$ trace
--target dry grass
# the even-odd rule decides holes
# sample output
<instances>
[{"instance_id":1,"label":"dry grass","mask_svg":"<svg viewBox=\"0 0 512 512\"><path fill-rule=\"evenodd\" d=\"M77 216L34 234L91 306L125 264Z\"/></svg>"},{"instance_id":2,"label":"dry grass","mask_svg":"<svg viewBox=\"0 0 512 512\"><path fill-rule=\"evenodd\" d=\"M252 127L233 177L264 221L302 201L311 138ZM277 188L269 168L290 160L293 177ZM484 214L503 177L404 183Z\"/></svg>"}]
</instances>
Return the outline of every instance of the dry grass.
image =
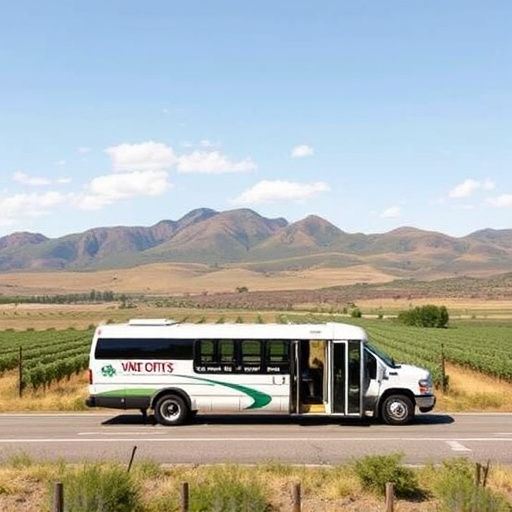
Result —
<instances>
[{"instance_id":1,"label":"dry grass","mask_svg":"<svg viewBox=\"0 0 512 512\"><path fill-rule=\"evenodd\" d=\"M0 412L52 411L70 411L85 410L84 400L87 396L88 391L87 386L87 371L79 375L74 375L68 380L61 381L60 383L54 383L46 390L39 390L35 392L29 389L24 390L21 399L19 393L18 377L16 372L10 372L0 378L0 396L2 396L0 403Z\"/></svg>"},{"instance_id":2,"label":"dry grass","mask_svg":"<svg viewBox=\"0 0 512 512\"><path fill-rule=\"evenodd\" d=\"M135 485L139 488L143 509L147 512L160 512L179 509L180 490L183 482L188 482L190 495L201 489L204 494L206 487L216 486L223 480L229 488L235 481L261 490L275 512L292 510L292 488L298 482L301 487L301 511L306 512L332 512L342 510L348 512L376 511L385 509L384 498L369 494L364 490L350 465L334 467L310 468L270 463L253 467L230 465L204 466L182 466L164 469L152 462L135 462L131 472ZM49 512L55 482L82 471L82 465L67 465L61 462L40 464L20 454L8 459L0 469L0 509L4 512ZM395 500L395 509L399 512L426 512L440 509L441 504L434 491L439 478L439 472L435 467L414 468L420 486L425 492L424 497L413 500ZM487 487L503 496L510 498L512 486L512 469L500 466L491 466ZM101 466L106 471L114 466L104 462Z\"/></svg>"},{"instance_id":3,"label":"dry grass","mask_svg":"<svg viewBox=\"0 0 512 512\"><path fill-rule=\"evenodd\" d=\"M136 294L173 295L227 292L234 292L238 286L246 286L251 290L271 291L280 290L315 289L330 286L360 283L381 283L391 281L394 277L378 271L367 265L361 265L347 268L315 269L262 273L240 268L214 268L201 264L169 264L161 263L132 268L90 272L46 272L32 273L26 272L3 274L0 286L0 294L8 296L83 293L87 293L93 290L110 290L117 294Z\"/></svg>"},{"instance_id":4,"label":"dry grass","mask_svg":"<svg viewBox=\"0 0 512 512\"><path fill-rule=\"evenodd\" d=\"M33 329L37 330L74 328L82 329L108 322L124 322L132 318L170 318L182 321L185 319L189 322L216 322L222 318L227 322L235 322L239 316L245 323L263 321L267 323L274 322L281 312L270 311L260 312L244 310L234 310L185 308L157 307L143 303L138 303L136 307L123 309L113 302L103 304L65 304L61 305L45 304L0 304L0 321L1 329L11 329L20 330Z\"/></svg>"},{"instance_id":5,"label":"dry grass","mask_svg":"<svg viewBox=\"0 0 512 512\"><path fill-rule=\"evenodd\" d=\"M450 391L446 394L439 394L436 409L452 412L462 411L469 412L478 412L482 411L493 412L512 412L512 383L489 376L467 369L448 364L446 367L450 382Z\"/></svg>"},{"instance_id":6,"label":"dry grass","mask_svg":"<svg viewBox=\"0 0 512 512\"><path fill-rule=\"evenodd\" d=\"M445 305L449 311L451 319L464 318L497 319L503 319L512 318L512 303L508 300L484 300L480 298L448 298L444 297L432 298L420 298L410 299L404 297L398 298L361 299L357 301L357 305L364 314L377 314L382 311L386 314L391 314L406 310L410 308L419 307L429 304Z\"/></svg>"}]
</instances>

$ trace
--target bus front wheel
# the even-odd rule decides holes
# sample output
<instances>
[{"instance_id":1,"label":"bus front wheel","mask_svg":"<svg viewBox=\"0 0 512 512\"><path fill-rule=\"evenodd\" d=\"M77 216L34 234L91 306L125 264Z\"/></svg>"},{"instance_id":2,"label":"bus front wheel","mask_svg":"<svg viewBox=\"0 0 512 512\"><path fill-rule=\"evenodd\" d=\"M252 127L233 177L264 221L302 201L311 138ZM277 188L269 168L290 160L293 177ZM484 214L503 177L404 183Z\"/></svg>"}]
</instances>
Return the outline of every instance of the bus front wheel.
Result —
<instances>
[{"instance_id":1,"label":"bus front wheel","mask_svg":"<svg viewBox=\"0 0 512 512\"><path fill-rule=\"evenodd\" d=\"M410 398L404 395L390 395L383 402L381 411L382 413L382 418L384 422L390 425L405 425L411 422L414 416L414 406Z\"/></svg>"},{"instance_id":2,"label":"bus front wheel","mask_svg":"<svg viewBox=\"0 0 512 512\"><path fill-rule=\"evenodd\" d=\"M155 407L155 418L159 424L167 426L173 426L183 424L187 419L189 412L188 408L184 400L180 397L176 395L165 395L157 400Z\"/></svg>"}]
</instances>

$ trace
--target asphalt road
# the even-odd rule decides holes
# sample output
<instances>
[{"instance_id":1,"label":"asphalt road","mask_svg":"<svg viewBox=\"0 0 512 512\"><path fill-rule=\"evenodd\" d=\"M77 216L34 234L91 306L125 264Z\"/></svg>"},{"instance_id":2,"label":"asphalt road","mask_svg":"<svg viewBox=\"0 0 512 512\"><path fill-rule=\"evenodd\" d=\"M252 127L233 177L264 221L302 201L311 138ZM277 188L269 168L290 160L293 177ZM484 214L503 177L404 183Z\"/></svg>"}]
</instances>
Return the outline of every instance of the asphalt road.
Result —
<instances>
[{"instance_id":1,"label":"asphalt road","mask_svg":"<svg viewBox=\"0 0 512 512\"><path fill-rule=\"evenodd\" d=\"M72 414L0 414L0 461L25 453L37 460L54 460L63 459L69 462L89 460L114 460L128 462L135 447L135 460L150 459L162 464L257 463L275 461L298 464L319 465L343 463L369 454L404 453L404 462L410 464L438 463L444 459L462 456L484 463L488 461L512 465L512 414L426 414L417 416L415 424L403 427L389 426L369 421L364 422L282 417L198 416L193 424L177 427L164 427L155 424L151 416L145 422L140 414L88 413Z\"/></svg>"}]
</instances>

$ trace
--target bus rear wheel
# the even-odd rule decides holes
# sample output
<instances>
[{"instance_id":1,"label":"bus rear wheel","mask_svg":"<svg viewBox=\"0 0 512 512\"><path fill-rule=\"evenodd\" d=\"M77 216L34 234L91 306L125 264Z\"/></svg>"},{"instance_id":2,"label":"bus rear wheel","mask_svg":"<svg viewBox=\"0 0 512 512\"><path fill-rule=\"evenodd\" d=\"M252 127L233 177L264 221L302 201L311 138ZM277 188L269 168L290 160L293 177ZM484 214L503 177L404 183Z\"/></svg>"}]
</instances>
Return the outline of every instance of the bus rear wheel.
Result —
<instances>
[{"instance_id":1,"label":"bus rear wheel","mask_svg":"<svg viewBox=\"0 0 512 512\"><path fill-rule=\"evenodd\" d=\"M174 426L183 424L187 419L189 414L189 410L184 400L179 396L169 394L171 395L165 395L158 399L155 406L155 417L158 423L165 426Z\"/></svg>"},{"instance_id":2,"label":"bus rear wheel","mask_svg":"<svg viewBox=\"0 0 512 512\"><path fill-rule=\"evenodd\" d=\"M404 395L390 395L383 401L381 412L383 421L390 425L405 425L410 423L414 416L414 406L410 398Z\"/></svg>"}]
</instances>

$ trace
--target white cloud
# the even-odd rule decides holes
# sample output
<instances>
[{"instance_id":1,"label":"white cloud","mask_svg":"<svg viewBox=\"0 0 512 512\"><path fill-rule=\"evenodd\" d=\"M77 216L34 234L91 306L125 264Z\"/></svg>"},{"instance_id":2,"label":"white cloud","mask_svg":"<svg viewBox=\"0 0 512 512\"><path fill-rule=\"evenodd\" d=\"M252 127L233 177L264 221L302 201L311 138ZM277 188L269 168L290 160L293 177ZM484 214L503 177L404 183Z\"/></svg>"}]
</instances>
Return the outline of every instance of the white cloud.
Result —
<instances>
[{"instance_id":1,"label":"white cloud","mask_svg":"<svg viewBox=\"0 0 512 512\"><path fill-rule=\"evenodd\" d=\"M299 145L293 148L291 153L291 157L294 158L303 158L309 156L313 156L314 152L313 148L309 145L303 144L304 145Z\"/></svg>"},{"instance_id":2,"label":"white cloud","mask_svg":"<svg viewBox=\"0 0 512 512\"><path fill-rule=\"evenodd\" d=\"M395 218L400 216L401 214L401 208L397 206L393 206L386 209L380 214L381 218Z\"/></svg>"},{"instance_id":3,"label":"white cloud","mask_svg":"<svg viewBox=\"0 0 512 512\"><path fill-rule=\"evenodd\" d=\"M197 151L197 150L187 155L184 155L178 158L177 170L181 173L194 173L213 174L236 173L240 173L252 171L257 169L256 164L249 158L238 161L232 161L226 156L217 151Z\"/></svg>"},{"instance_id":4,"label":"white cloud","mask_svg":"<svg viewBox=\"0 0 512 512\"><path fill-rule=\"evenodd\" d=\"M458 198L469 197L478 190L485 190L487 191L495 189L495 181L488 179L483 181L479 181L472 179L466 179L466 180L454 187L449 193L449 197L454 198Z\"/></svg>"},{"instance_id":5,"label":"white cloud","mask_svg":"<svg viewBox=\"0 0 512 512\"><path fill-rule=\"evenodd\" d=\"M498 208L507 208L512 207L512 194L504 194L493 198L489 198L487 199L487 203L492 206Z\"/></svg>"},{"instance_id":6,"label":"white cloud","mask_svg":"<svg viewBox=\"0 0 512 512\"><path fill-rule=\"evenodd\" d=\"M56 162L56 165L60 166L63 167L61 166L66 166L66 161L64 160L58 160L60 161Z\"/></svg>"},{"instance_id":7,"label":"white cloud","mask_svg":"<svg viewBox=\"0 0 512 512\"><path fill-rule=\"evenodd\" d=\"M18 183L25 185L34 186L45 186L50 185L54 183L59 184L66 184L71 182L71 178L65 177L58 178L53 180L46 178L36 177L30 176L25 173L20 172L16 172L13 176L13 180Z\"/></svg>"},{"instance_id":8,"label":"white cloud","mask_svg":"<svg viewBox=\"0 0 512 512\"><path fill-rule=\"evenodd\" d=\"M82 146L77 148L77 152L81 154L85 154L90 152L93 150L89 147Z\"/></svg>"},{"instance_id":9,"label":"white cloud","mask_svg":"<svg viewBox=\"0 0 512 512\"><path fill-rule=\"evenodd\" d=\"M16 194L12 196L0 198L0 211L2 211L1 224L5 226L14 224L18 219L28 217L37 217L47 215L52 208L65 203L69 200L69 196L54 191L50 191L43 194L32 193L30 194Z\"/></svg>"},{"instance_id":10,"label":"white cloud","mask_svg":"<svg viewBox=\"0 0 512 512\"><path fill-rule=\"evenodd\" d=\"M483 182L482 183L482 189L487 191L492 190L493 190L496 188L496 184L494 180L488 179Z\"/></svg>"},{"instance_id":11,"label":"white cloud","mask_svg":"<svg viewBox=\"0 0 512 512\"><path fill-rule=\"evenodd\" d=\"M216 147L219 145L215 143L214 143L207 139L204 139L200 141L200 146L206 148L211 148Z\"/></svg>"},{"instance_id":12,"label":"white cloud","mask_svg":"<svg viewBox=\"0 0 512 512\"><path fill-rule=\"evenodd\" d=\"M238 205L254 205L262 203L283 200L304 200L320 193L331 190L325 182L319 182L308 184L278 180L272 181L265 180L259 182L236 198L232 200L232 203Z\"/></svg>"},{"instance_id":13,"label":"white cloud","mask_svg":"<svg viewBox=\"0 0 512 512\"><path fill-rule=\"evenodd\" d=\"M20 172L16 172L13 176L13 180L17 182L25 185L36 186L43 186L51 184L52 182L50 179L30 176L25 173Z\"/></svg>"},{"instance_id":14,"label":"white cloud","mask_svg":"<svg viewBox=\"0 0 512 512\"><path fill-rule=\"evenodd\" d=\"M158 196L163 194L173 185L167 180L168 172L161 170L155 170L153 171L137 171L129 173L120 173L96 177L90 183L85 194L77 200L77 206L82 209L89 210L96 210L124 199L132 197L151 196Z\"/></svg>"},{"instance_id":15,"label":"white cloud","mask_svg":"<svg viewBox=\"0 0 512 512\"><path fill-rule=\"evenodd\" d=\"M173 166L177 160L172 148L162 143L149 141L137 144L129 144L125 143L120 145L107 148L105 151L111 159L114 172L145 171L150 171L167 169Z\"/></svg>"}]
</instances>

